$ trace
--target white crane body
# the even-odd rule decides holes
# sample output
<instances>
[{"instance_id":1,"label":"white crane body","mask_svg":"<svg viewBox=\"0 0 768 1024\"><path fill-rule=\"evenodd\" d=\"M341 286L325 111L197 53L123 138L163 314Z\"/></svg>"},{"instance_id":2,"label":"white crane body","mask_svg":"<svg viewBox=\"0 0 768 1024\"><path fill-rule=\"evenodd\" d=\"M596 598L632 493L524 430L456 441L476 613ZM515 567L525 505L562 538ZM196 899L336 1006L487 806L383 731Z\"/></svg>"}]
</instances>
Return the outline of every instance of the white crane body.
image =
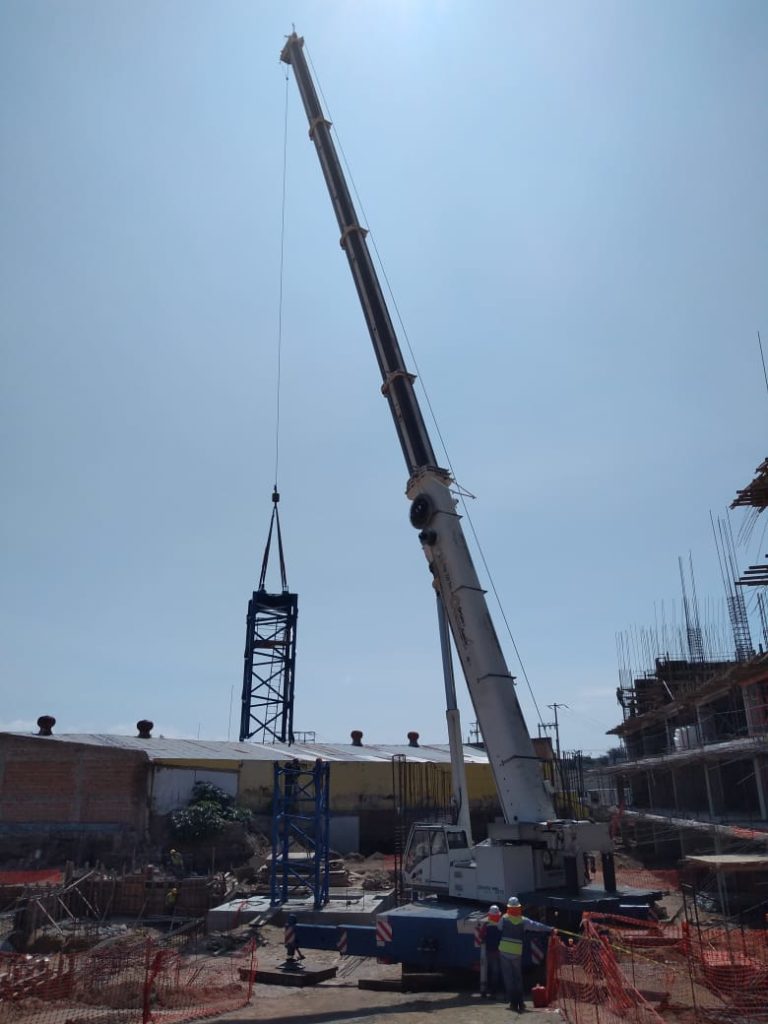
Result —
<instances>
[{"instance_id":1,"label":"white crane body","mask_svg":"<svg viewBox=\"0 0 768 1024\"><path fill-rule=\"evenodd\" d=\"M287 40L280 59L292 65L341 234L341 245L346 254L382 375L382 392L388 401L409 474L406 492L411 502L411 524L419 530L419 539L444 609L494 777L504 822L489 824L487 841L472 846L466 816L456 825L414 825L403 865L405 880L415 891L442 893L465 899L499 902L513 892L578 887L576 862L580 853L600 851L607 855L612 847L606 827L588 821L557 821L516 693L515 680L509 670L464 536L450 473L438 466L413 387L415 377L407 371L366 241L366 232L361 226L303 52L303 40L294 32ZM451 732L454 786L465 786L455 756L458 715L449 698L448 723ZM465 791L457 795L458 807L469 810Z\"/></svg>"}]
</instances>

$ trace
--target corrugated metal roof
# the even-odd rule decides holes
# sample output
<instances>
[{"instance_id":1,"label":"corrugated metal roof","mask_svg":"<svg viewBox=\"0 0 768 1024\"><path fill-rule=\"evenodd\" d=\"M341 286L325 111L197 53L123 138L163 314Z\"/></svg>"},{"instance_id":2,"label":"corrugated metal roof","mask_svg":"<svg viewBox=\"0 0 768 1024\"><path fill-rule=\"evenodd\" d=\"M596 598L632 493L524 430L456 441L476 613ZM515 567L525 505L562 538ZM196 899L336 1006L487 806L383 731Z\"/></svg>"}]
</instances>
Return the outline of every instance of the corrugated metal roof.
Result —
<instances>
[{"instance_id":1,"label":"corrugated metal roof","mask_svg":"<svg viewBox=\"0 0 768 1024\"><path fill-rule=\"evenodd\" d=\"M73 743L143 752L152 761L237 761L252 760L279 761L297 758L302 761L313 761L319 758L332 762L389 762L394 754L403 754L412 762L435 763L451 763L448 744L411 746L382 744L356 746L349 744L265 744L155 737L144 739L134 736L121 736L105 734L55 734L49 737L27 736L27 738L44 743ZM464 759L469 764L488 764L486 752L473 746L464 746Z\"/></svg>"}]
</instances>

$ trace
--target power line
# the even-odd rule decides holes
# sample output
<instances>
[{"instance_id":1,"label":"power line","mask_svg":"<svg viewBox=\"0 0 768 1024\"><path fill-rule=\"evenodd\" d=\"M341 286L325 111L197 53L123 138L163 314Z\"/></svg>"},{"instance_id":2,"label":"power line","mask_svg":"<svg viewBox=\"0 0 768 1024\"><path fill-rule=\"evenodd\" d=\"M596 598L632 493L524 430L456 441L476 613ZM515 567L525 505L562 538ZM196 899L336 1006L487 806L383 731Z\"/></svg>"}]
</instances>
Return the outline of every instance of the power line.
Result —
<instances>
[{"instance_id":1,"label":"power line","mask_svg":"<svg viewBox=\"0 0 768 1024\"><path fill-rule=\"evenodd\" d=\"M764 377L767 393L768 391L768 373L766 370L766 366L760 333L758 329L757 335Z\"/></svg>"}]
</instances>

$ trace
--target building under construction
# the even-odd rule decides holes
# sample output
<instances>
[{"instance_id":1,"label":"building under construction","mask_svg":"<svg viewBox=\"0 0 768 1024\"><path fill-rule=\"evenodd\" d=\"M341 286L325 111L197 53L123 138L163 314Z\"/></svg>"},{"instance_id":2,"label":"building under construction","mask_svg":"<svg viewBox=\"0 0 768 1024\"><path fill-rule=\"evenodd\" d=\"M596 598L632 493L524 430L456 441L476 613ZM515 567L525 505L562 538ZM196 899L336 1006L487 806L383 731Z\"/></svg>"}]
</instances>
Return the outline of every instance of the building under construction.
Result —
<instances>
[{"instance_id":1,"label":"building under construction","mask_svg":"<svg viewBox=\"0 0 768 1024\"><path fill-rule=\"evenodd\" d=\"M762 588L757 590L757 604L763 641L754 652L743 592L749 587L763 588L768 582L768 565L750 566L743 575L738 571L733 540L727 520L713 525L727 601L733 647L730 656L710 655L712 637L700 623L692 572L688 587L680 563L685 623L678 655L661 654L659 631L645 632L641 646L646 655L656 646L653 668L643 673L631 672L624 663L616 696L624 719L609 732L622 740L625 759L603 770L615 782L624 833L644 858L670 861L689 854L762 853L768 844L768 654L764 653L767 627ZM746 537L768 504L768 459L759 466L752 482L739 491L731 506L750 510L741 532Z\"/></svg>"}]
</instances>

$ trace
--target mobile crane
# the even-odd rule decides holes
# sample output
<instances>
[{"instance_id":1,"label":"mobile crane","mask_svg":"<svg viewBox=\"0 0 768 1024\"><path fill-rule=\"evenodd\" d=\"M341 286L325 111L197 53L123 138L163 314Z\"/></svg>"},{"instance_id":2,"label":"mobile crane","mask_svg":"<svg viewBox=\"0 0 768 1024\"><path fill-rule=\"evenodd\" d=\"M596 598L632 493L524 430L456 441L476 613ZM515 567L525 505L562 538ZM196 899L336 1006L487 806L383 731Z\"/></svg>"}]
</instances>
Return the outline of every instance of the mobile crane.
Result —
<instances>
[{"instance_id":1,"label":"mobile crane","mask_svg":"<svg viewBox=\"0 0 768 1024\"><path fill-rule=\"evenodd\" d=\"M606 893L616 892L611 843L605 824L556 819L517 697L514 677L510 673L464 536L451 474L439 465L414 390L415 377L407 370L379 281L332 138L331 125L323 113L303 49L304 40L293 31L281 51L281 60L292 67L340 231L340 244L347 258L382 377L381 391L388 402L409 475L406 494L410 501L410 522L415 529L430 570L439 605L452 635L493 773L504 821L489 824L487 840L472 846L467 823L466 794L455 794L462 814L457 825L414 825L404 855L404 882L416 892L487 904L519 893L528 903L545 904L550 896L579 893L583 854L601 852ZM454 780L461 778L454 762Z\"/></svg>"}]
</instances>

